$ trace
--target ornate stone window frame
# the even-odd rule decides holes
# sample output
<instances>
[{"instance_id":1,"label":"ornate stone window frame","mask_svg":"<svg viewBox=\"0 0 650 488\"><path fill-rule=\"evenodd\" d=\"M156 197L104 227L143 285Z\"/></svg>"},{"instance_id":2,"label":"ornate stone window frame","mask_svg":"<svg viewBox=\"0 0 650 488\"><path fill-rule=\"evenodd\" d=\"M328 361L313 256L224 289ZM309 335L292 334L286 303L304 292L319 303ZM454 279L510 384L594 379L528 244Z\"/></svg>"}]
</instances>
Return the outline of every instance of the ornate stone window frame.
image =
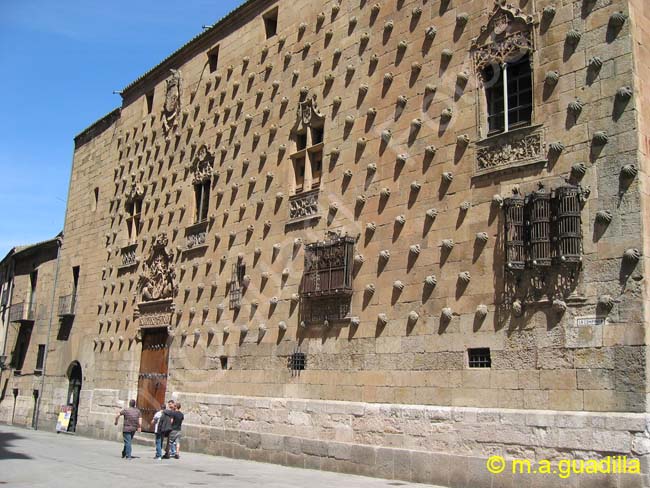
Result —
<instances>
[{"instance_id":1,"label":"ornate stone window frame","mask_svg":"<svg viewBox=\"0 0 650 488\"><path fill-rule=\"evenodd\" d=\"M200 147L191 166L191 171L193 175L192 182L195 197L194 208L194 225L201 224L207 222L209 209L212 180L214 157L209 148L203 143Z\"/></svg>"},{"instance_id":2,"label":"ornate stone window frame","mask_svg":"<svg viewBox=\"0 0 650 488\"><path fill-rule=\"evenodd\" d=\"M294 224L298 222L304 222L321 218L318 202L322 179L324 151L325 116L318 110L317 96L304 89L301 92L301 98L297 108L296 121L291 133L293 148L290 156L291 166L291 175L289 205L289 219L288 224ZM319 160L321 167L317 183L314 177L311 162ZM305 169L301 184L298 184L297 171L297 165L301 165ZM315 134L319 134L317 141Z\"/></svg>"},{"instance_id":3,"label":"ornate stone window frame","mask_svg":"<svg viewBox=\"0 0 650 488\"><path fill-rule=\"evenodd\" d=\"M506 126L505 131L492 135L488 135L489 128L486 91L483 85L483 72L486 66L492 63L503 65L523 52L527 52L531 66L532 86L535 87L534 73L535 55L535 32L536 18L509 4L504 0L496 0L493 10L486 25L482 27L480 35L472 41L472 55L475 73L480 88L476 91L477 117L477 125L479 129L479 139L476 143L476 163L474 176L478 177L498 172L506 171L537 164L546 164L545 135L543 126L536 122L536 110L534 93L530 125L511 129Z\"/></svg>"},{"instance_id":4,"label":"ornate stone window frame","mask_svg":"<svg viewBox=\"0 0 650 488\"><path fill-rule=\"evenodd\" d=\"M141 229L144 197L145 191L144 186L139 184L133 179L129 188L125 196L124 207L126 218L128 244L132 245L136 243Z\"/></svg>"}]
</instances>

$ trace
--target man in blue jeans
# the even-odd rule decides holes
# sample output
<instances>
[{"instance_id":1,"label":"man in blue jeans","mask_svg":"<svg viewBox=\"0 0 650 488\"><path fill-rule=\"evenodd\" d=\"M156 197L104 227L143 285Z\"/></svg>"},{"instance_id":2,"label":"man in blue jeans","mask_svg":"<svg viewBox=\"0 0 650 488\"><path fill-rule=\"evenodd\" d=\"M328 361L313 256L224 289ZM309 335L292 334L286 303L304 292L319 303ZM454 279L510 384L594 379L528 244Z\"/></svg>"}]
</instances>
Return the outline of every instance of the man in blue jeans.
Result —
<instances>
[{"instance_id":1,"label":"man in blue jeans","mask_svg":"<svg viewBox=\"0 0 650 488\"><path fill-rule=\"evenodd\" d=\"M156 447L156 454L154 459L158 460L162 459L163 454L162 447L164 439L169 437L172 425L172 419L165 412L166 409L165 404L162 404L159 411L155 414L151 423L154 428ZM170 400L168 403L170 411L173 407L173 401ZM164 450L168 453L169 446Z\"/></svg>"},{"instance_id":2,"label":"man in blue jeans","mask_svg":"<svg viewBox=\"0 0 650 488\"><path fill-rule=\"evenodd\" d=\"M121 410L116 416L115 421L115 425L118 425L119 416L124 416L123 429L124 446L122 452L122 458L132 459L132 440L136 431L141 433L142 416L140 410L136 408L136 403L132 398L129 402L129 408Z\"/></svg>"}]
</instances>

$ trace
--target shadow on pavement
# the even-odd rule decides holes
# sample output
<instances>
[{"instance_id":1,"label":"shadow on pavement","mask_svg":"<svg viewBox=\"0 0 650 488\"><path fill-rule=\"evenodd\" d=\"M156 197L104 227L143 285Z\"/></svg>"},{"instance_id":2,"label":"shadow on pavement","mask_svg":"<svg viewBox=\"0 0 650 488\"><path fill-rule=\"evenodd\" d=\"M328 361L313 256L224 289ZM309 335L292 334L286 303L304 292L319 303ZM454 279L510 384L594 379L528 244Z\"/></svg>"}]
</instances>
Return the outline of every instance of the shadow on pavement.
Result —
<instances>
[{"instance_id":1,"label":"shadow on pavement","mask_svg":"<svg viewBox=\"0 0 650 488\"><path fill-rule=\"evenodd\" d=\"M32 459L32 457L22 453L14 452L9 449L11 442L16 440L23 439L24 437L15 433L0 432L0 460L17 459Z\"/></svg>"}]
</instances>

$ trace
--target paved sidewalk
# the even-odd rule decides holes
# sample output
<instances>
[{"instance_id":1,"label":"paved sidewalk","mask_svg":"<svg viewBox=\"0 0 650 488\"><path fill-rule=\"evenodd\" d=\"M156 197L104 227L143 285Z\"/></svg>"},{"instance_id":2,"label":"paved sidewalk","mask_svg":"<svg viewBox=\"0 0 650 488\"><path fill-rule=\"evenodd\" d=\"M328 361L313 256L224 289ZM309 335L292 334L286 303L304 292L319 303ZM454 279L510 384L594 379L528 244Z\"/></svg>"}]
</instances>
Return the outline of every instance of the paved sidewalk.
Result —
<instances>
[{"instance_id":1,"label":"paved sidewalk","mask_svg":"<svg viewBox=\"0 0 650 488\"><path fill-rule=\"evenodd\" d=\"M190 453L183 453L180 460L154 460L152 448L134 444L134 460L128 461L120 458L121 444L75 436L23 429L0 424L0 486L40 488L57 488L145 487L165 488L202 486L236 488L254 487L283 488L389 488L397 486L409 488L432 486L392 480L385 480L303 469Z\"/></svg>"}]
</instances>

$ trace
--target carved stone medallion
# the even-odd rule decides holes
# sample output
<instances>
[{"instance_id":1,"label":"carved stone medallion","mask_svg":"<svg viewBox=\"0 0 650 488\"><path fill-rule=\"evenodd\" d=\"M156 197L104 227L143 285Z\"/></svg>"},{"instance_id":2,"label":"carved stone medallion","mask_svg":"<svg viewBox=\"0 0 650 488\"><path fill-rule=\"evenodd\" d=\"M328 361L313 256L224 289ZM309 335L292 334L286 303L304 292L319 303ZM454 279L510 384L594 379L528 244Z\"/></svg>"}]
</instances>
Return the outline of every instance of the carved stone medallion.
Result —
<instances>
[{"instance_id":1,"label":"carved stone medallion","mask_svg":"<svg viewBox=\"0 0 650 488\"><path fill-rule=\"evenodd\" d=\"M171 70L171 75L166 81L166 90L164 107L163 112L163 129L166 137L169 137L171 133L176 131L179 125L179 121L181 100L181 74L179 70Z\"/></svg>"},{"instance_id":2,"label":"carved stone medallion","mask_svg":"<svg viewBox=\"0 0 650 488\"><path fill-rule=\"evenodd\" d=\"M206 145L202 145L199 149L192 165L193 180L193 184L199 184L210 180L212 175L214 157Z\"/></svg>"},{"instance_id":3,"label":"carved stone medallion","mask_svg":"<svg viewBox=\"0 0 650 488\"><path fill-rule=\"evenodd\" d=\"M141 302L148 302L173 298L177 294L178 288L176 281L176 275L173 262L173 253L167 250L168 239L165 234L159 234L155 240L150 254L143 266L143 271L140 276L138 289L141 293Z\"/></svg>"}]
</instances>

